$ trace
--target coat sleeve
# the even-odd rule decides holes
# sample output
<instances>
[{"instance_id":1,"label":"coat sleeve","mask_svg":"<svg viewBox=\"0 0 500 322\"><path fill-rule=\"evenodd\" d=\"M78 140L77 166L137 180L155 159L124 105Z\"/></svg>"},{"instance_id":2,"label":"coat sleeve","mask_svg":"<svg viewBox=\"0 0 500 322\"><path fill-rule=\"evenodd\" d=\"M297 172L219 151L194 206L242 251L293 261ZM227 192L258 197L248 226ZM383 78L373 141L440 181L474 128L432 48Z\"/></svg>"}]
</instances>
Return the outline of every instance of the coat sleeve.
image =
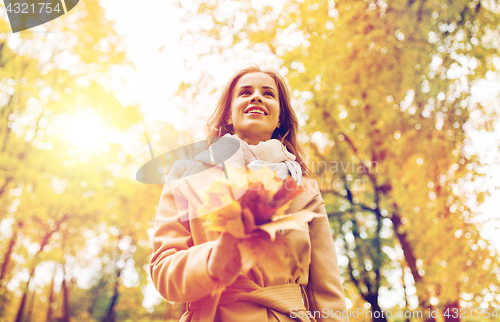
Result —
<instances>
[{"instance_id":1,"label":"coat sleeve","mask_svg":"<svg viewBox=\"0 0 500 322\"><path fill-rule=\"evenodd\" d=\"M314 212L325 214L312 220L310 224L311 258L309 273L309 278L306 290L309 302L309 311L321 311L321 318L318 319L319 322L349 322L346 306L345 297L341 280L337 256L323 199L319 196L316 201ZM319 190L318 185L314 180L313 184L315 189ZM334 312L338 312L336 316Z\"/></svg>"},{"instance_id":2,"label":"coat sleeve","mask_svg":"<svg viewBox=\"0 0 500 322\"><path fill-rule=\"evenodd\" d=\"M155 219L154 230L152 238L153 248L153 254L150 260L150 272L153 283L164 299L174 302L194 302L210 294L217 284L216 280L209 276L207 268L208 261L214 242L207 242L194 246L189 225L189 220L182 221L181 218L186 218L189 209L187 199L176 193L175 201L171 185L167 182L164 186ZM170 171L180 171L173 169Z\"/></svg>"}]
</instances>

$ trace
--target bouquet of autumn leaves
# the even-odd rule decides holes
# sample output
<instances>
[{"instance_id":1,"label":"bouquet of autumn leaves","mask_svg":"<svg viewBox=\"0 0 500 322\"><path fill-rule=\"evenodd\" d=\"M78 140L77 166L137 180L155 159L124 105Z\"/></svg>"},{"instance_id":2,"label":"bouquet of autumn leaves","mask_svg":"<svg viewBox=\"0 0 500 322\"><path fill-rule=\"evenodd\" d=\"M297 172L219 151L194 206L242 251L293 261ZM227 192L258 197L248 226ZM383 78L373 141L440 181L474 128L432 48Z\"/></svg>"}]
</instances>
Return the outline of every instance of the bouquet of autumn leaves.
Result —
<instances>
[{"instance_id":1,"label":"bouquet of autumn leaves","mask_svg":"<svg viewBox=\"0 0 500 322\"><path fill-rule=\"evenodd\" d=\"M301 211L291 214L284 214L290 204L296 196L303 192L303 188L297 184L293 178L280 179L273 170L265 166L258 170L235 168L230 169L233 185L229 188L233 191L246 188L246 192L239 199L234 200L232 196L222 192L227 191L228 183L225 179L215 180L202 198L204 203L200 210L207 215L203 216L205 228L210 232L227 232L239 240L237 245L240 251L242 263L242 274L246 274L250 269L256 265L263 269L271 279L284 276L290 278L294 269L301 269L296 251L291 246L283 234L283 230L297 230L308 231L308 222L320 215L311 211ZM226 285L219 285L218 288L224 289ZM229 205L222 208L221 205Z\"/></svg>"}]
</instances>

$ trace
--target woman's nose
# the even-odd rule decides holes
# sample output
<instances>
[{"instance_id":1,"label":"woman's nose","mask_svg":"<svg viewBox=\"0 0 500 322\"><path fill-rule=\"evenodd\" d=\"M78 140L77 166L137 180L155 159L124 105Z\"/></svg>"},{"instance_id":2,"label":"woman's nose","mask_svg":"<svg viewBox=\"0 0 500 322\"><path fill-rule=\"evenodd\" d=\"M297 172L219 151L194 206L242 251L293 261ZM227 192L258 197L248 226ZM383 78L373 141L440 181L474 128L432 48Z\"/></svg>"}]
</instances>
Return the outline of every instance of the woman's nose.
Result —
<instances>
[{"instance_id":1,"label":"woman's nose","mask_svg":"<svg viewBox=\"0 0 500 322\"><path fill-rule=\"evenodd\" d=\"M257 102L262 103L262 99L259 93L255 93L250 102L253 103L257 101Z\"/></svg>"}]
</instances>

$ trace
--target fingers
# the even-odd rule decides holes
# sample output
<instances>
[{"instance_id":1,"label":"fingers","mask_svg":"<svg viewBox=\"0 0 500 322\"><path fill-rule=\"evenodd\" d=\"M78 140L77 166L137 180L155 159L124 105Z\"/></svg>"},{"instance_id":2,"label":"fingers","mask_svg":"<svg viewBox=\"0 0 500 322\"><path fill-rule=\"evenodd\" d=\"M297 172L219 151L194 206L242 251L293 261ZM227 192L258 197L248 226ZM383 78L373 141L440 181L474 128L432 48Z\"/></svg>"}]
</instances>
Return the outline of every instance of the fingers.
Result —
<instances>
[{"instance_id":1,"label":"fingers","mask_svg":"<svg viewBox=\"0 0 500 322\"><path fill-rule=\"evenodd\" d=\"M266 162L262 160L255 160L251 162L246 166L251 169L255 171L260 169L265 166Z\"/></svg>"},{"instance_id":2,"label":"fingers","mask_svg":"<svg viewBox=\"0 0 500 322\"><path fill-rule=\"evenodd\" d=\"M296 180L296 170L292 163L294 161L292 161L286 160L288 161L284 161L285 165L286 165L291 177Z\"/></svg>"},{"instance_id":3,"label":"fingers","mask_svg":"<svg viewBox=\"0 0 500 322\"><path fill-rule=\"evenodd\" d=\"M292 162L294 166L295 166L297 175L297 179L296 180L298 185L300 185L302 180L302 169L300 165L297 162L293 161Z\"/></svg>"},{"instance_id":4,"label":"fingers","mask_svg":"<svg viewBox=\"0 0 500 322\"><path fill-rule=\"evenodd\" d=\"M290 174L295 181L296 179L297 184L299 185L301 184L302 176L302 170L300 166L297 162L288 160L283 162L287 165Z\"/></svg>"},{"instance_id":5,"label":"fingers","mask_svg":"<svg viewBox=\"0 0 500 322\"><path fill-rule=\"evenodd\" d=\"M282 163L274 163L272 169L275 170L277 175L280 179L285 180L289 175L289 170L286 164Z\"/></svg>"}]
</instances>

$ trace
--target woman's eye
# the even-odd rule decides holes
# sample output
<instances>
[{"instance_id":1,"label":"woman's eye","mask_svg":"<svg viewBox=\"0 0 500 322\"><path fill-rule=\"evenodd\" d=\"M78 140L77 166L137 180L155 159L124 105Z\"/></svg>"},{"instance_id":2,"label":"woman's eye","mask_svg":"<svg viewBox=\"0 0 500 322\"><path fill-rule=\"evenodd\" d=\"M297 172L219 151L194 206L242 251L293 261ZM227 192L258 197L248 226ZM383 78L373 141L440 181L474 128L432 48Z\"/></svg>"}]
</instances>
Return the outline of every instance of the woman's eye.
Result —
<instances>
[{"instance_id":1,"label":"woman's eye","mask_svg":"<svg viewBox=\"0 0 500 322\"><path fill-rule=\"evenodd\" d=\"M247 90L245 90L241 92L240 95L247 95L251 93Z\"/></svg>"},{"instance_id":2,"label":"woman's eye","mask_svg":"<svg viewBox=\"0 0 500 322\"><path fill-rule=\"evenodd\" d=\"M265 95L271 95L269 96L274 97L274 94L271 92L266 92Z\"/></svg>"}]
</instances>

